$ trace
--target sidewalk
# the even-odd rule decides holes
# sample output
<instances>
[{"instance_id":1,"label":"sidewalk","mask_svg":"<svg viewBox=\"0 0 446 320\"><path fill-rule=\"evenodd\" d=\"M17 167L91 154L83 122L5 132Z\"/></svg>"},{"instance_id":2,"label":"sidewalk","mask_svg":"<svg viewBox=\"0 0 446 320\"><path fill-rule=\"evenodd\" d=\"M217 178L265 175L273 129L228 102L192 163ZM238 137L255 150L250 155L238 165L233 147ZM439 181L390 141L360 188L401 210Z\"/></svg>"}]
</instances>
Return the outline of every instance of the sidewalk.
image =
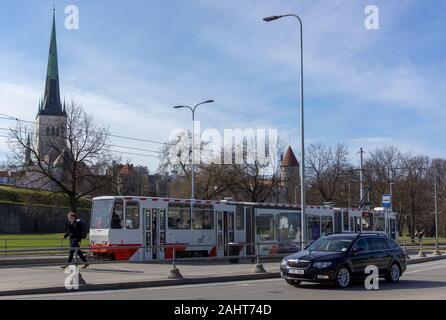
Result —
<instances>
[{"instance_id":1,"label":"sidewalk","mask_svg":"<svg viewBox=\"0 0 446 320\"><path fill-rule=\"evenodd\" d=\"M177 266L184 278L171 280L166 278L173 266L169 263L155 263L151 264L135 263L108 263L91 265L87 270L80 269L86 284L80 286L79 290L112 290L145 287L153 287L184 284L236 281L275 278L280 276L279 271L280 261L262 263L268 273L251 273L251 269L256 265L245 260L237 264L229 264L225 261L205 262L206 261L186 262L179 261ZM18 267L0 267L0 296L24 294L36 294L68 292L63 283L68 275L58 265L48 266L28 266ZM414 255L408 260L409 264L419 263L442 259L446 259L446 254L436 258L429 253L427 258L420 258Z\"/></svg>"}]
</instances>

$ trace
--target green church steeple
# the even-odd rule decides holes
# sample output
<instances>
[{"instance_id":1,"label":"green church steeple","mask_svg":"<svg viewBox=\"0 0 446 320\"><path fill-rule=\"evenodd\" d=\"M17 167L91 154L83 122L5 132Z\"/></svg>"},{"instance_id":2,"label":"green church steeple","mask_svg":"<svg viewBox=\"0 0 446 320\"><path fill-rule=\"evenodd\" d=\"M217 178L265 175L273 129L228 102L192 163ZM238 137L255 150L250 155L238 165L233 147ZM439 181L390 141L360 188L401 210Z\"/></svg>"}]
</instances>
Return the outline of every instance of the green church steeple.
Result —
<instances>
[{"instance_id":1,"label":"green church steeple","mask_svg":"<svg viewBox=\"0 0 446 320\"><path fill-rule=\"evenodd\" d=\"M57 46L56 34L55 19L55 10L53 7L52 25L50 43L47 70L45 90L42 105L39 109L38 115L45 115L64 116L67 114L63 111L60 98L59 79L58 65Z\"/></svg>"}]
</instances>

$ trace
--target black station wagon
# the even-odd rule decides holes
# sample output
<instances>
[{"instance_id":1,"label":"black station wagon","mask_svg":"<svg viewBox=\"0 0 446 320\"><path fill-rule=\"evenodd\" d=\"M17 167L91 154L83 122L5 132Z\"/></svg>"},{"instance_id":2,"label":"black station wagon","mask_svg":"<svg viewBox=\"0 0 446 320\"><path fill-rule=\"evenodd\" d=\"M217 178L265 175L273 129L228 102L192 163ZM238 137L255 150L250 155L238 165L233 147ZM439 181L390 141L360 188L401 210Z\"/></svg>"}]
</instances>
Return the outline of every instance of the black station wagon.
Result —
<instances>
[{"instance_id":1,"label":"black station wagon","mask_svg":"<svg viewBox=\"0 0 446 320\"><path fill-rule=\"evenodd\" d=\"M340 288L345 288L349 286L353 280L364 279L368 274L365 273L366 266L373 265L378 268L380 277L384 277L388 282L397 283L402 274L406 269L406 253L394 240L381 233L360 233L358 234L335 234L322 237L309 245L304 250L286 257L282 261L280 269L282 278L290 285L299 285L302 281L315 282L331 282Z\"/></svg>"}]
</instances>

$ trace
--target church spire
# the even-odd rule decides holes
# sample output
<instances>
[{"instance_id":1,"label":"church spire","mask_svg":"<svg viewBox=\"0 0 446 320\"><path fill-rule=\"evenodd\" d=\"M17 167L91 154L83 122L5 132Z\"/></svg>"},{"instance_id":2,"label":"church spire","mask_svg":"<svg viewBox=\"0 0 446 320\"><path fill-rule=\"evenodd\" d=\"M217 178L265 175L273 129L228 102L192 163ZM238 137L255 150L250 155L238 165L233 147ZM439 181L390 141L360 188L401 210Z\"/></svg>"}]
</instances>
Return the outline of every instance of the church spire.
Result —
<instances>
[{"instance_id":1,"label":"church spire","mask_svg":"<svg viewBox=\"0 0 446 320\"><path fill-rule=\"evenodd\" d=\"M55 8L53 7L52 25L50 42L48 62L47 69L46 82L44 96L41 109L38 114L47 115L53 115L58 116L65 115L63 111L60 98L59 81L58 63L57 48L56 33L55 20Z\"/></svg>"},{"instance_id":2,"label":"church spire","mask_svg":"<svg viewBox=\"0 0 446 320\"><path fill-rule=\"evenodd\" d=\"M32 165L31 154L31 146L30 135L28 132L27 137L26 145L25 156L25 165L28 166Z\"/></svg>"}]
</instances>

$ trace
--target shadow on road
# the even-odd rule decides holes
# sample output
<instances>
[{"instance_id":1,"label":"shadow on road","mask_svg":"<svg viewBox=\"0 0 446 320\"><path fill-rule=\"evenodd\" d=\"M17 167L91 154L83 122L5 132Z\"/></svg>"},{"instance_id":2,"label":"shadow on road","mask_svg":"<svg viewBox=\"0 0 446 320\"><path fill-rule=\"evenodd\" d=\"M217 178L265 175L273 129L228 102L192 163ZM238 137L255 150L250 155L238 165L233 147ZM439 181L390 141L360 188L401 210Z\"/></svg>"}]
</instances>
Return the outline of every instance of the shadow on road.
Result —
<instances>
[{"instance_id":1,"label":"shadow on road","mask_svg":"<svg viewBox=\"0 0 446 320\"><path fill-rule=\"evenodd\" d=\"M88 272L107 273L118 273L139 274L143 274L144 272L145 271L133 270L114 269L107 269L93 268L89 268L82 271L84 272Z\"/></svg>"},{"instance_id":2,"label":"shadow on road","mask_svg":"<svg viewBox=\"0 0 446 320\"><path fill-rule=\"evenodd\" d=\"M385 282L384 280L380 280L379 285L379 291L394 290L424 289L433 288L437 288L446 287L446 281L439 281L417 280L401 280L395 284ZM300 286L296 287L299 288L313 290L326 290L335 289L334 285L327 284L309 283L302 282ZM349 288L345 289L336 289L340 291L351 291L355 292L364 291L373 291L366 289L363 282L358 282L353 283Z\"/></svg>"}]
</instances>

